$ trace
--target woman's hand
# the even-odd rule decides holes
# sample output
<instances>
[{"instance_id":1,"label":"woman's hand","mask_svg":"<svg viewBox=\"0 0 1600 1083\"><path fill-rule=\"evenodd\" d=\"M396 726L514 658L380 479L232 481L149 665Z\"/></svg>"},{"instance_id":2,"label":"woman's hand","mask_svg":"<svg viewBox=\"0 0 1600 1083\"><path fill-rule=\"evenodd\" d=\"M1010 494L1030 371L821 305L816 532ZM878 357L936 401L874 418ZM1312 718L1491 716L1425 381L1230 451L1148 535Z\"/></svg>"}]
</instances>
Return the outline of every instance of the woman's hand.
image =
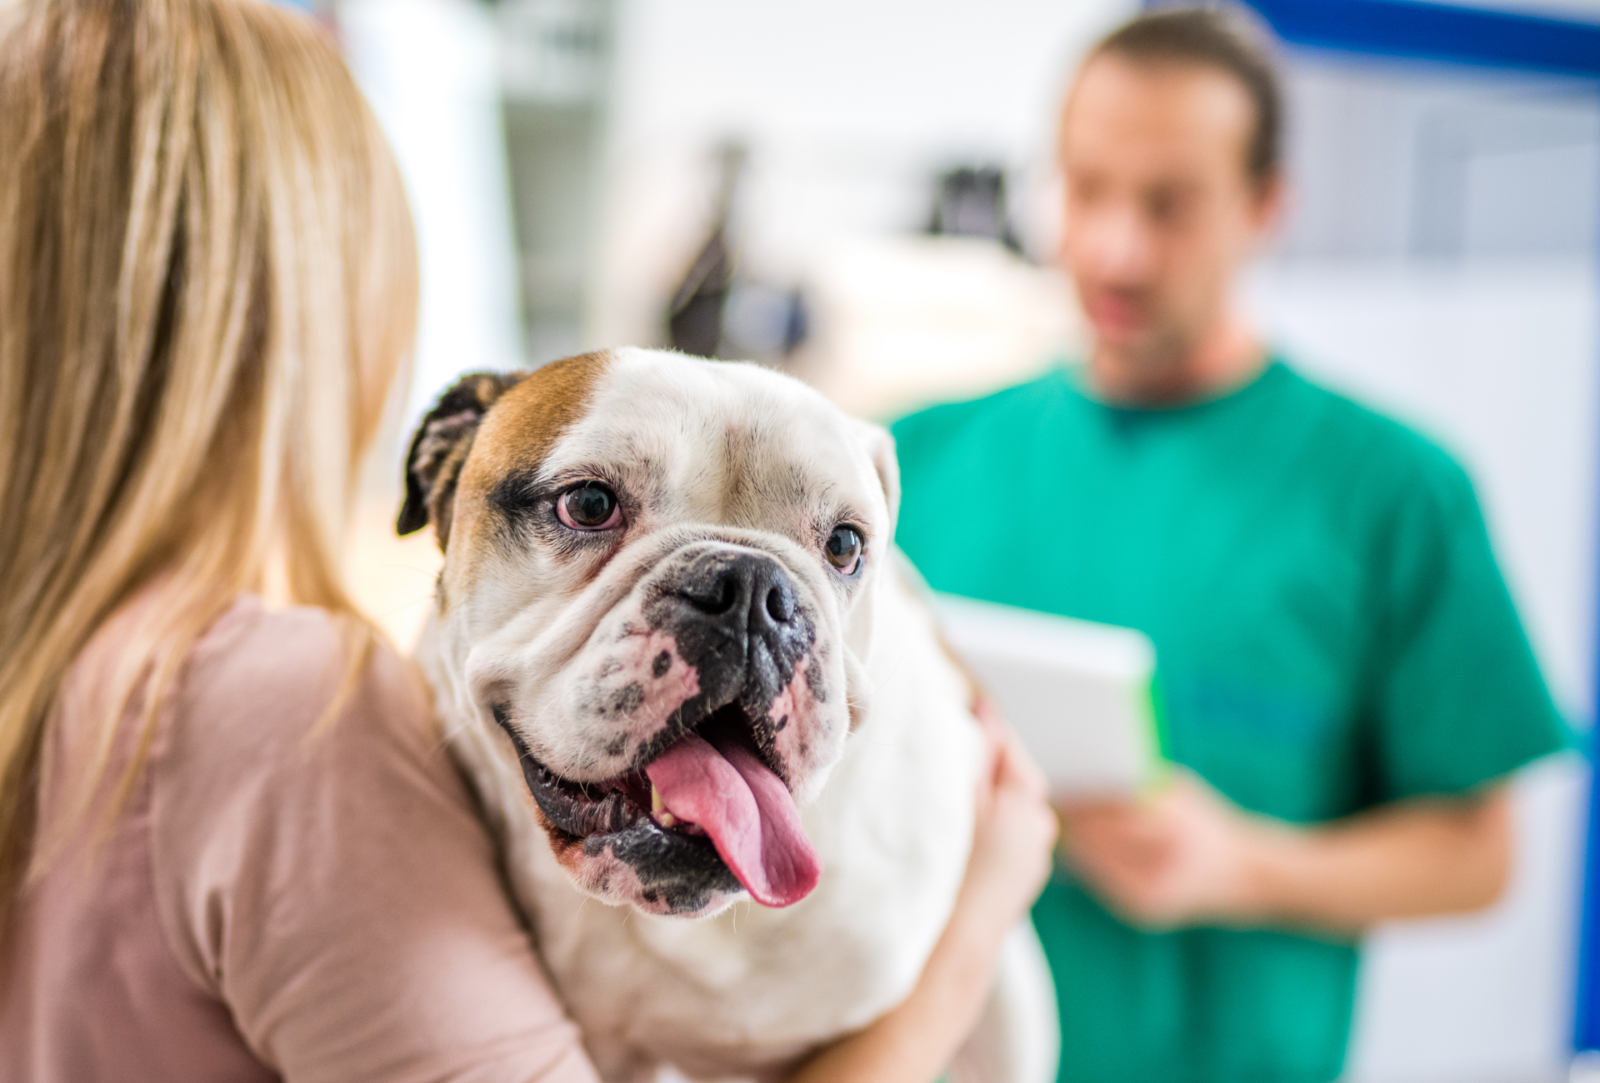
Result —
<instances>
[{"instance_id":1,"label":"woman's hand","mask_svg":"<svg viewBox=\"0 0 1600 1083\"><path fill-rule=\"evenodd\" d=\"M972 922L1001 937L1023 917L1049 877L1052 851L1058 832L1058 822L1049 802L1046 778L988 700L981 699L976 710L987 740L988 765L979 780L973 844L966 876L952 921Z\"/></svg>"},{"instance_id":2,"label":"woman's hand","mask_svg":"<svg viewBox=\"0 0 1600 1083\"><path fill-rule=\"evenodd\" d=\"M930 1083L942 1074L976 1022L992 985L996 961L1006 934L1023 918L1048 876L1058 824L1048 802L1044 777L987 701L980 701L977 713L986 733L986 762L978 783L974 835L966 874L951 917L909 998L865 1029L825 1049L790 1077L789 1083Z\"/></svg>"}]
</instances>

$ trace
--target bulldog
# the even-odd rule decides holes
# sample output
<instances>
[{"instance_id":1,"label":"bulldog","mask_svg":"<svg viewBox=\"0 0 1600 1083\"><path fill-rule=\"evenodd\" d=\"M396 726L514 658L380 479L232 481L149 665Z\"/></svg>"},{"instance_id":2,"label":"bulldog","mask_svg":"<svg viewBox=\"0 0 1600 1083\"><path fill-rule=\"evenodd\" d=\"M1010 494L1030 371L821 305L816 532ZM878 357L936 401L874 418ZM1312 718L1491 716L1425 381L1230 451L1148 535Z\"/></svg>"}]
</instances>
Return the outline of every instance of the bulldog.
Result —
<instances>
[{"instance_id":1,"label":"bulldog","mask_svg":"<svg viewBox=\"0 0 1600 1083\"><path fill-rule=\"evenodd\" d=\"M468 375L447 392L419 426L408 455L401 534L432 524L445 557L419 659L433 686L450 745L497 835L510 883L550 972L604 1079L649 1080L665 1064L699 1079L775 1078L818 1046L869 1023L908 995L950 914L970 847L977 771L984 758L972 688L944 650L911 570L891 547L898 486L892 441L884 429L849 419L801 382L762 368L634 348L571 357L530 372ZM1054 992L1030 929L1009 941L990 1003L956 1066L962 1077L999 1083L1043 1083L1055 1076Z\"/></svg>"}]
</instances>

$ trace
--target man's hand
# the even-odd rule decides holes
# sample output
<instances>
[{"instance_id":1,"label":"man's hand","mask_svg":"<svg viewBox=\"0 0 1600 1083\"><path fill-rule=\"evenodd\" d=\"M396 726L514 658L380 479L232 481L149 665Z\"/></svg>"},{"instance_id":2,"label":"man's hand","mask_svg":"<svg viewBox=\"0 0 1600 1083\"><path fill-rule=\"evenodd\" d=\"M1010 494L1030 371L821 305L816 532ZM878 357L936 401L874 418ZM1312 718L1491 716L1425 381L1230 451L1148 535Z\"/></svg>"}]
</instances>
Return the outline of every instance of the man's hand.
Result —
<instances>
[{"instance_id":1,"label":"man's hand","mask_svg":"<svg viewBox=\"0 0 1600 1083\"><path fill-rule=\"evenodd\" d=\"M1059 803L1066 861L1107 906L1135 925L1160 928L1201 924L1292 927L1345 936L1359 934L1376 921L1478 909L1496 900L1508 880L1512 845L1509 802L1504 785L1453 798L1421 798L1399 802L1317 827L1300 827L1241 810L1192 773L1178 768L1170 782L1150 799Z\"/></svg>"},{"instance_id":2,"label":"man's hand","mask_svg":"<svg viewBox=\"0 0 1600 1083\"><path fill-rule=\"evenodd\" d=\"M1192 772L1176 768L1172 779L1147 801L1113 800L1060 804L1068 862L1111 908L1136 925L1163 927L1205 923L1252 924L1261 919L1254 872L1271 827L1240 811Z\"/></svg>"}]
</instances>

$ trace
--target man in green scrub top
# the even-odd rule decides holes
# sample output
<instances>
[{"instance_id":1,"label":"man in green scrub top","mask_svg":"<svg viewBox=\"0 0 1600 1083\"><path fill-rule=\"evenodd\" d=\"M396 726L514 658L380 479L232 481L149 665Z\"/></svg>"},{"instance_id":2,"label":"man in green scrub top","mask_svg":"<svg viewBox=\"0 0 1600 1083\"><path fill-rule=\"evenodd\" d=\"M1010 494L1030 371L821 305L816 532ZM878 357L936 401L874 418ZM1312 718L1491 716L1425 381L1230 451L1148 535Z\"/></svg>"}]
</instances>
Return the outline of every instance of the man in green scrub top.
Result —
<instances>
[{"instance_id":1,"label":"man in green scrub top","mask_svg":"<svg viewBox=\"0 0 1600 1083\"><path fill-rule=\"evenodd\" d=\"M1481 908L1500 895L1511 865L1507 773L1565 745L1567 731L1547 692L1497 567L1469 479L1446 453L1408 429L1308 381L1263 346L1230 303L1230 284L1279 215L1278 89L1270 64L1251 36L1215 10L1147 14L1108 38L1084 65L1063 112L1059 146L1067 193L1063 255L1095 337L1087 361L977 401L931 408L895 425L905 487L898 540L938 590L1142 629L1155 641L1168 755L1182 766L1153 797L1063 805L1066 864L1035 906L1034 921L1058 979L1064 1083L1328 1083L1341 1073L1352 1012L1360 934L1378 920Z\"/></svg>"}]
</instances>

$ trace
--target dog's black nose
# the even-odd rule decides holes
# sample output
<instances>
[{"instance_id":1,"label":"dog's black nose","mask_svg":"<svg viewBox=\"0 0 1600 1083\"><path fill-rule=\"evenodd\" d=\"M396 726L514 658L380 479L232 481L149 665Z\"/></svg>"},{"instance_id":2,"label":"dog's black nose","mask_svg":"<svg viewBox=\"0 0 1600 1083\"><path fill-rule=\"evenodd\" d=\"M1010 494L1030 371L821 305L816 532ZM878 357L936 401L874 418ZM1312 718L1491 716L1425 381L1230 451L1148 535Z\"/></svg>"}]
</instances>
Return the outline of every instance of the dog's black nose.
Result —
<instances>
[{"instance_id":1,"label":"dog's black nose","mask_svg":"<svg viewBox=\"0 0 1600 1083\"><path fill-rule=\"evenodd\" d=\"M699 689L694 701L710 712L738 699L755 716L766 717L766 709L795 678L796 667L817 638L813 619L794 580L776 558L758 551L728 546L697 548L697 552L673 568L670 583L656 601L646 606L643 614L650 627L672 635L679 656L698 673Z\"/></svg>"},{"instance_id":2,"label":"dog's black nose","mask_svg":"<svg viewBox=\"0 0 1600 1083\"><path fill-rule=\"evenodd\" d=\"M730 628L756 634L784 633L796 618L795 591L786 572L775 559L760 553L711 553L699 560L677 585L676 592L698 612Z\"/></svg>"}]
</instances>

